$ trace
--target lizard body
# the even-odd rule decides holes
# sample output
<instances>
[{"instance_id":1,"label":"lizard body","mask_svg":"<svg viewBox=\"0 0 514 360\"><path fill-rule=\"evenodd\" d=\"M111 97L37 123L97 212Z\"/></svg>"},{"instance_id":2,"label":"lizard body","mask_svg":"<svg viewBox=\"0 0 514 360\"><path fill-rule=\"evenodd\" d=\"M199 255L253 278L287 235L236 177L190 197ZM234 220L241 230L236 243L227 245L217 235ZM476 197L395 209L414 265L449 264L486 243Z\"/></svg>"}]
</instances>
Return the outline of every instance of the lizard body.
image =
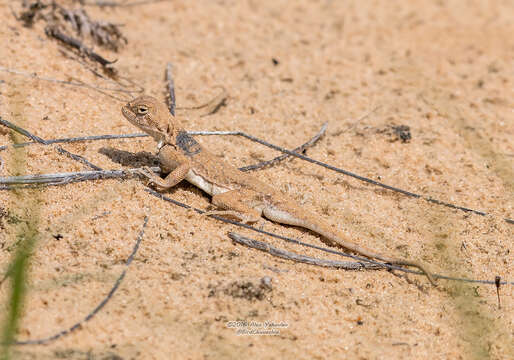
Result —
<instances>
[{"instance_id":1,"label":"lizard body","mask_svg":"<svg viewBox=\"0 0 514 360\"><path fill-rule=\"evenodd\" d=\"M272 187L245 173L216 157L203 147L184 130L179 120L170 114L164 104L149 96L140 96L122 107L122 113L127 120L153 137L158 144L160 165L163 172L168 174L164 180L147 169L140 170L158 190L164 191L174 186L184 179L211 195L213 204L224 211L216 212L236 216L244 222L256 222L262 217L280 223L302 227L310 230L343 247L365 256L393 264L417 267L426 274L430 282L434 284L432 276L421 263L413 261L384 256L348 240L346 235L331 226L316 215L305 210L294 200L280 193Z\"/></svg>"}]
</instances>

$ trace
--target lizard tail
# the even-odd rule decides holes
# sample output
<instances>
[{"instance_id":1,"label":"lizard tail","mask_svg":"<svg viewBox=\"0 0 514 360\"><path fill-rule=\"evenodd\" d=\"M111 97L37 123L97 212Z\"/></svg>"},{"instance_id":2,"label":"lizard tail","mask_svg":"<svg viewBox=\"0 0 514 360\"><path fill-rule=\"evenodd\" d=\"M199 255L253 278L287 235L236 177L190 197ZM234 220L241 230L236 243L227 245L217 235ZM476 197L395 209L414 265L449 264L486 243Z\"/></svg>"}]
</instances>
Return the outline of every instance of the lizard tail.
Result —
<instances>
[{"instance_id":1,"label":"lizard tail","mask_svg":"<svg viewBox=\"0 0 514 360\"><path fill-rule=\"evenodd\" d=\"M427 270L425 265L418 262L402 259L393 258L381 255L372 250L357 244L349 239L341 232L332 230L329 225L324 222L316 216L304 210L300 211L296 206L287 200L281 198L281 202L276 201L277 205L267 207L263 209L263 215L269 219L281 223L306 228L347 249L373 259L377 259L390 264L416 267L425 274L432 285L436 286L434 279L430 271Z\"/></svg>"},{"instance_id":2,"label":"lizard tail","mask_svg":"<svg viewBox=\"0 0 514 360\"><path fill-rule=\"evenodd\" d=\"M417 268L424 273L429 281L433 286L437 286L435 280L432 274L425 265L420 262L397 258L393 258L379 254L372 250L357 244L350 240L345 239L346 236L341 234L337 234L332 230L328 230L328 226L324 226L318 222L304 220L301 224L293 224L298 225L308 229L347 249L365 256L371 258L383 261L392 265L396 265L411 266Z\"/></svg>"}]
</instances>

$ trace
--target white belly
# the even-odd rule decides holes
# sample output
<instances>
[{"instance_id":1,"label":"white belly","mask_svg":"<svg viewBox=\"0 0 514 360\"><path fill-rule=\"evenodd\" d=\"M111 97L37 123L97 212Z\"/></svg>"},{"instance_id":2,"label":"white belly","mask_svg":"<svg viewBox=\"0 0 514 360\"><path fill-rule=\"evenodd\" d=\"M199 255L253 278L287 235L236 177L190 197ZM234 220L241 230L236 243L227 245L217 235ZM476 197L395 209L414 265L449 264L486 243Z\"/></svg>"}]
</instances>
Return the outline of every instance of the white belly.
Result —
<instances>
[{"instance_id":1,"label":"white belly","mask_svg":"<svg viewBox=\"0 0 514 360\"><path fill-rule=\"evenodd\" d=\"M193 170L189 170L185 178L187 181L201 189L207 193L212 196L219 194L224 193L231 189L221 187L206 180L202 176L195 174Z\"/></svg>"}]
</instances>

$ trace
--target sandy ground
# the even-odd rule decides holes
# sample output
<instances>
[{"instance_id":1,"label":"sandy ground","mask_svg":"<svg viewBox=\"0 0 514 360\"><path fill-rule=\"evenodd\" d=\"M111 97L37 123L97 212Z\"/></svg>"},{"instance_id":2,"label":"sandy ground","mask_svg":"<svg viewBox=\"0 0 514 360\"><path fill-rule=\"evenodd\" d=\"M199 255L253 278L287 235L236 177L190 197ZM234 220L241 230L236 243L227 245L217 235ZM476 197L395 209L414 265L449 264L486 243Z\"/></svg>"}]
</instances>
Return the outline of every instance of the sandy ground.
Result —
<instances>
[{"instance_id":1,"label":"sandy ground","mask_svg":"<svg viewBox=\"0 0 514 360\"><path fill-rule=\"evenodd\" d=\"M419 259L437 273L491 280L498 275L513 282L513 226L502 219L514 217L514 4L510 1L173 1L106 9L86 5L89 17L119 23L129 43L117 53L95 47L107 59L116 59L117 72L145 88L145 92L165 100L164 70L166 62L173 62L178 106L192 106L209 100L225 85L230 97L216 114L201 117L202 111L178 111L189 130L241 130L292 149L313 135L325 121L329 124L327 135L306 153L313 158L404 189L492 214L484 218L398 195L296 159L256 172L255 176L290 194L303 206L344 229L352 239L382 253ZM80 330L47 345L13 348L16 359L219 359L224 358L475 359L514 359L514 306L512 286L502 286L500 310L495 286L440 281L435 289L422 277L382 271L356 272L325 269L278 259L265 253L233 244L226 232L233 231L316 257L338 259L197 215L149 195L141 179L91 181L38 190L0 191L0 264L4 272L28 226L38 228L37 243L33 253L28 292L18 335L19 340L49 336L79 321L101 301L120 274L146 215L150 218L140 248L118 292L107 306ZM120 115L120 107L131 95L109 91L118 101L93 89L39 80L1 71L0 76L0 116L44 138L138 132ZM19 2L0 1L1 66L47 78L75 80L98 87L114 87L65 54L59 44L45 36L42 21L27 29L11 14L10 6L19 11ZM146 138L66 144L62 147L107 170L134 166L134 154L155 153L153 140ZM0 152L4 164L0 176L83 170L83 165L57 153L54 146L38 146ZM276 156L274 151L235 137L204 137L199 140L216 155L239 166ZM209 196L183 182L166 195L202 209L209 208ZM320 238L303 230L262 221L263 229L321 245ZM275 335L239 335L229 321L254 322L242 330L257 330L265 322L282 323ZM409 125L413 139L399 142L387 129L393 125ZM12 143L11 131L0 126L0 145ZM4 314L10 288L8 281L0 288ZM272 290L260 284L264 277L271 278Z\"/></svg>"}]
</instances>

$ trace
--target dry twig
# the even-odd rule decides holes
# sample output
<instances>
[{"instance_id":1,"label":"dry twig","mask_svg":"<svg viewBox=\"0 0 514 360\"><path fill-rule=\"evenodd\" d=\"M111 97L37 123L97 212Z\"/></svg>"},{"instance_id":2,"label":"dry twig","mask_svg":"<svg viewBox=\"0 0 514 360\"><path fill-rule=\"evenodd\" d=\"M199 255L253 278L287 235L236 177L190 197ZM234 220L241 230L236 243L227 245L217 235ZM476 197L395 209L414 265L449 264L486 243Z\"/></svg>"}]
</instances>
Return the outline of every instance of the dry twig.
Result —
<instances>
[{"instance_id":1,"label":"dry twig","mask_svg":"<svg viewBox=\"0 0 514 360\"><path fill-rule=\"evenodd\" d=\"M98 20L92 20L83 8L69 9L62 6L55 1L43 0L36 0L29 3L24 2L22 5L26 10L21 12L17 19L23 22L25 27L32 27L34 23L40 20L44 21L49 26L58 28L67 36L71 37L70 33L72 32L84 39L90 38L92 42L97 45L117 52L122 47L127 44L127 39L121 32L118 25L106 21Z\"/></svg>"},{"instance_id":2,"label":"dry twig","mask_svg":"<svg viewBox=\"0 0 514 360\"><path fill-rule=\"evenodd\" d=\"M45 28L45 32L47 36L52 37L73 48L77 50L92 60L97 62L104 67L113 64L118 60L110 61L101 56L91 49L83 45L81 41L77 39L67 35L63 33L55 26L49 26Z\"/></svg>"},{"instance_id":3,"label":"dry twig","mask_svg":"<svg viewBox=\"0 0 514 360\"><path fill-rule=\"evenodd\" d=\"M145 90L133 82L131 83L136 87L140 88L132 90L128 88L121 84L117 83L120 87L113 88L109 87L104 87L92 85L85 83L80 80L76 79L73 81L67 80L63 80L52 78L39 76L37 73L29 73L21 71L15 69L11 69L0 66L0 71L18 75L39 80L44 81L65 85L87 88L94 90L114 99L121 101L125 101L128 99L122 99L107 93L107 91L117 92L130 94L135 93L140 93ZM131 80L125 79L126 81L131 82ZM120 79L119 75L116 79Z\"/></svg>"},{"instance_id":4,"label":"dry twig","mask_svg":"<svg viewBox=\"0 0 514 360\"><path fill-rule=\"evenodd\" d=\"M168 91L167 94L168 94L167 98L168 102L169 110L172 115L175 116L176 101L175 94L175 89L174 82L172 74L172 65L171 63L167 63L166 72L166 79Z\"/></svg>"},{"instance_id":5,"label":"dry twig","mask_svg":"<svg viewBox=\"0 0 514 360\"><path fill-rule=\"evenodd\" d=\"M145 217L142 227L136 239L136 241L131 253L125 262L123 271L117 279L111 289L102 301L90 312L81 320L68 328L48 337L37 339L18 341L13 342L14 345L37 345L46 344L71 333L81 328L84 324L92 319L110 300L114 295L118 289L127 272L129 267L133 260L140 246L140 244L143 238L145 229L148 222L148 217Z\"/></svg>"},{"instance_id":6,"label":"dry twig","mask_svg":"<svg viewBox=\"0 0 514 360\"><path fill-rule=\"evenodd\" d=\"M215 113L223 106L225 105L228 97L228 94L226 90L223 86L215 86L221 89L221 93L216 96L210 100L203 104L195 106L185 107L176 107L177 110L197 110L205 108L208 110L200 116L202 117L207 116Z\"/></svg>"},{"instance_id":7,"label":"dry twig","mask_svg":"<svg viewBox=\"0 0 514 360\"><path fill-rule=\"evenodd\" d=\"M287 153L270 160L261 162L257 164L247 166L239 168L239 170L244 171L251 171L263 168L264 167L273 165L289 157ZM303 152L308 148L315 144L325 133L328 125L328 123L324 123L321 128L319 132L312 138L307 142L291 151L298 153Z\"/></svg>"},{"instance_id":8,"label":"dry twig","mask_svg":"<svg viewBox=\"0 0 514 360\"><path fill-rule=\"evenodd\" d=\"M378 269L385 269L386 267L380 264L374 264L367 262L339 261L333 260L319 259L300 254L295 253L280 249L273 246L268 243L249 238L233 232L229 232L228 236L237 243L252 248L268 253L273 256L292 261L324 267L328 267L347 270Z\"/></svg>"},{"instance_id":9,"label":"dry twig","mask_svg":"<svg viewBox=\"0 0 514 360\"><path fill-rule=\"evenodd\" d=\"M137 176L137 172L141 169L126 169L124 170L97 170L73 172L54 173L50 174L28 175L4 177L0 177L0 190L8 190L21 187L50 186L63 185L78 182L103 179L126 178ZM152 171L158 172L160 169L157 167L151 167Z\"/></svg>"},{"instance_id":10,"label":"dry twig","mask_svg":"<svg viewBox=\"0 0 514 360\"><path fill-rule=\"evenodd\" d=\"M29 3L25 1L21 5L27 9L21 12L17 19L23 22L25 27L32 27L34 23L40 20L46 23L45 30L46 35L59 41L74 50L79 54L101 65L105 73L112 77L116 77L116 70L111 65L115 61L110 61L93 50L92 46L95 45L117 52L121 47L127 44L127 40L120 30L119 25L104 21L98 21L90 19L87 13L83 8L71 9L65 8L54 1L46 0L36 0Z\"/></svg>"}]
</instances>

